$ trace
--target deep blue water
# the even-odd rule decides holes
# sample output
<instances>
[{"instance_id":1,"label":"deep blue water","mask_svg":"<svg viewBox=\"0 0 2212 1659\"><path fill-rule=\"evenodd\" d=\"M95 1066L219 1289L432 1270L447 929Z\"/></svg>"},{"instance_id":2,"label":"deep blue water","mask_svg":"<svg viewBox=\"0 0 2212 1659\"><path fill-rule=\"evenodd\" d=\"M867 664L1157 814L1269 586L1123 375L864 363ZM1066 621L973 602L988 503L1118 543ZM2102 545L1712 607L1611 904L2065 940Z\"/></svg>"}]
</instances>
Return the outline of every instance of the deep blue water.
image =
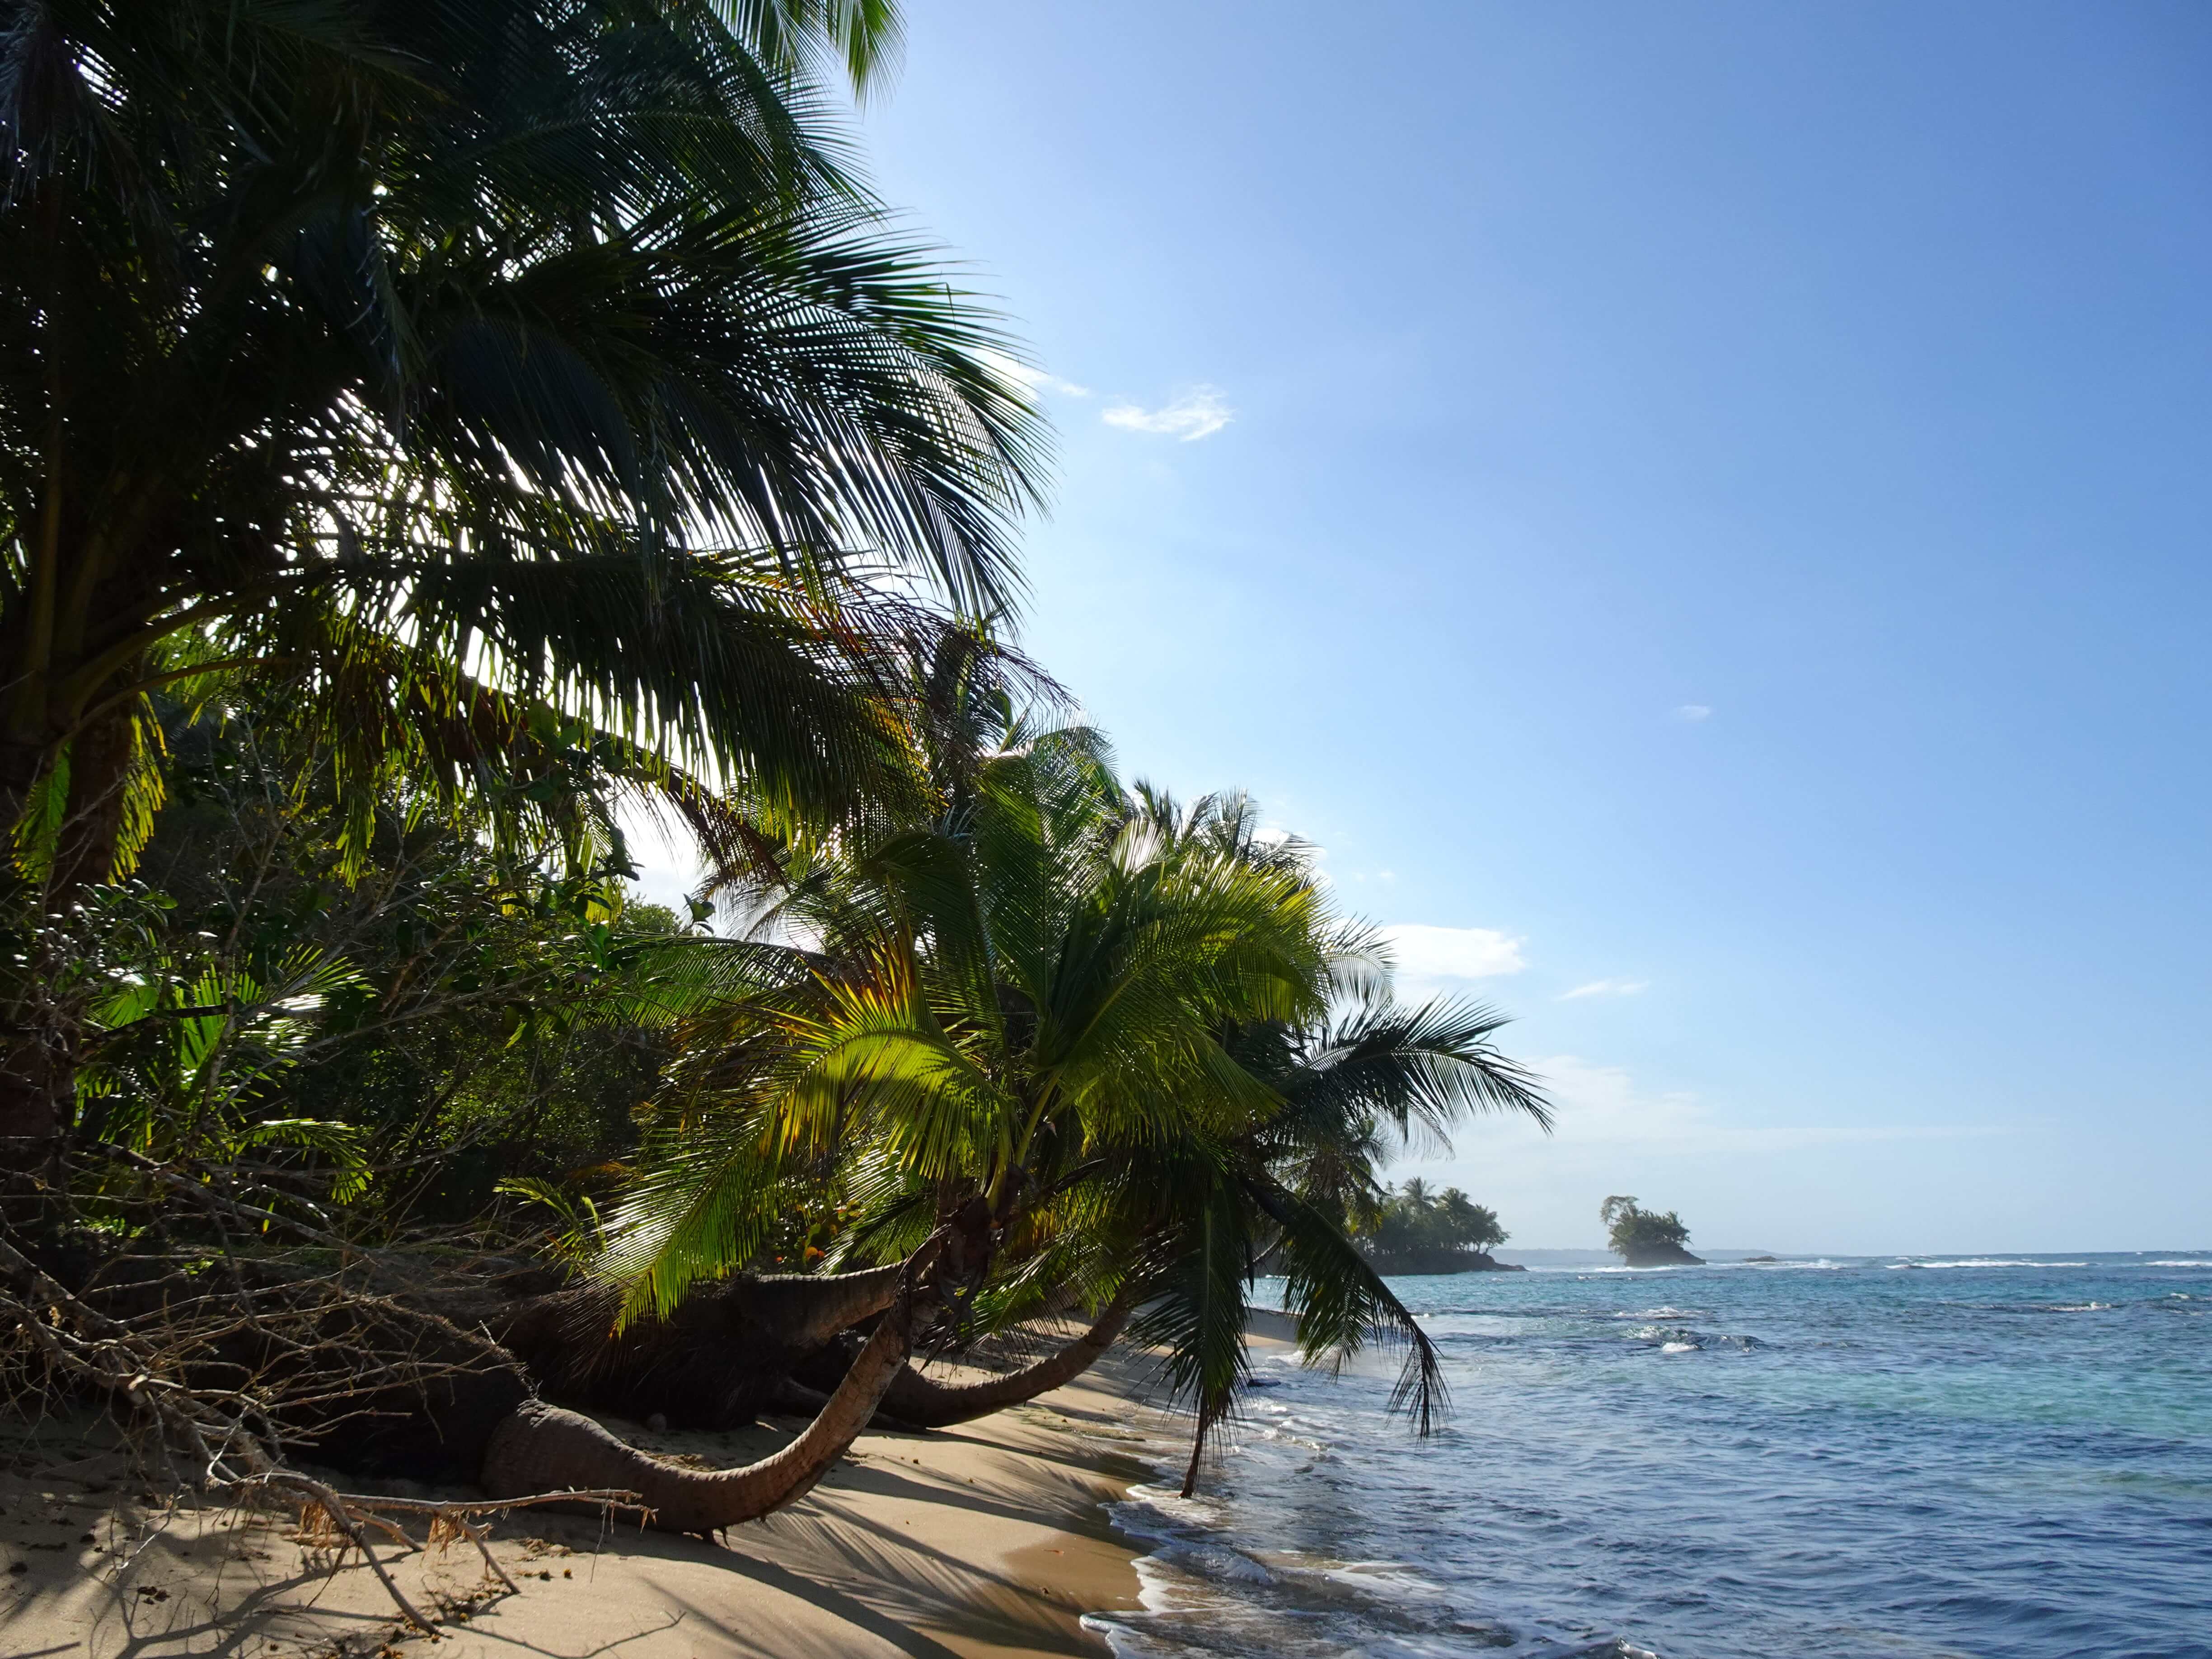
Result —
<instances>
[{"instance_id":1,"label":"deep blue water","mask_svg":"<svg viewBox=\"0 0 2212 1659\"><path fill-rule=\"evenodd\" d=\"M1425 1443L1383 1415L1390 1370L1370 1366L1333 1381L1277 1356L1199 1501L1182 1504L1170 1479L1134 1490L1115 1519L1155 1552L1144 1565L1148 1613L1095 1622L1123 1655L1534 1656L1658 1654L1664 1659L1828 1659L1828 1656L2212 1658L2212 1251L2051 1258L1892 1258L1634 1272L1565 1270L1395 1280L1445 1353L1455 1407L1449 1427ZM1158 1424L1164 1468L1175 1426Z\"/></svg>"}]
</instances>

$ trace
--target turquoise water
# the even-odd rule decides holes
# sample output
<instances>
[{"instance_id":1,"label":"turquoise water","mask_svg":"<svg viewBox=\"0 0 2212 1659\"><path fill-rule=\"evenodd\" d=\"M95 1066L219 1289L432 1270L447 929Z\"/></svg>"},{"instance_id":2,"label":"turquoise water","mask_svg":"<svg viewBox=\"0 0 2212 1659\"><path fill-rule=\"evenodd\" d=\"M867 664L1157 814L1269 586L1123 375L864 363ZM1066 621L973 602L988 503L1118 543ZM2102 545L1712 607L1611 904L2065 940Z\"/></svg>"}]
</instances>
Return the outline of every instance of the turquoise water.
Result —
<instances>
[{"instance_id":1,"label":"turquoise water","mask_svg":"<svg viewBox=\"0 0 2212 1659\"><path fill-rule=\"evenodd\" d=\"M1445 1353L1455 1408L1448 1428L1422 1443L1382 1413L1390 1373L1376 1366L1333 1380L1273 1357L1201 1499L1182 1503L1169 1480L1134 1490L1115 1519L1146 1545L1146 1613L1094 1621L1123 1656L1662 1656L1663 1659L1828 1659L1832 1656L2212 1659L2212 1250L2122 1255L1853 1259L1650 1271L1547 1271L1395 1281Z\"/></svg>"}]
</instances>

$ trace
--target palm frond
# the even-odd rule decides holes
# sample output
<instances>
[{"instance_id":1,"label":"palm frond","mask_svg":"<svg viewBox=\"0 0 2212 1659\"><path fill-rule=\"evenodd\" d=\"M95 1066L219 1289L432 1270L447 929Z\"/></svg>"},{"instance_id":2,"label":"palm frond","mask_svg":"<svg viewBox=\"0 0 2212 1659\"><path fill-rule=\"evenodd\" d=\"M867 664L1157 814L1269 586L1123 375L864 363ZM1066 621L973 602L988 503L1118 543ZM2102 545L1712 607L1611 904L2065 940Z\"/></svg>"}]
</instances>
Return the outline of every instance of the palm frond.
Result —
<instances>
[{"instance_id":1,"label":"palm frond","mask_svg":"<svg viewBox=\"0 0 2212 1659\"><path fill-rule=\"evenodd\" d=\"M1247 1180L1251 1200L1280 1228L1279 1254L1285 1269L1285 1303L1297 1318L1299 1342L1310 1362L1340 1365L1372 1340L1405 1351L1406 1359L1390 1401L1390 1409L1409 1413L1417 1435L1428 1436L1449 1405L1439 1352L1418 1322L1329 1216L1263 1176Z\"/></svg>"}]
</instances>

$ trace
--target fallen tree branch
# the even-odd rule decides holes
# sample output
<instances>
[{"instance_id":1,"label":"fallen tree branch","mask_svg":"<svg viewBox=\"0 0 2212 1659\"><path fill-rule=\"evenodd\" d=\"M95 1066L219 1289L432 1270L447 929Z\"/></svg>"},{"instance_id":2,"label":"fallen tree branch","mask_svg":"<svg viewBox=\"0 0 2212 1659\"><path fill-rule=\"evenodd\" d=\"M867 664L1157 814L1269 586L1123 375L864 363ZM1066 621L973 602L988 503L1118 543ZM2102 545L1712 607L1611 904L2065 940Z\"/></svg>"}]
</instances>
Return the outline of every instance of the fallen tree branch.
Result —
<instances>
[{"instance_id":1,"label":"fallen tree branch","mask_svg":"<svg viewBox=\"0 0 2212 1659\"><path fill-rule=\"evenodd\" d=\"M389 1513L430 1516L430 1547L445 1541L441 1533L446 1528L474 1544L489 1573L495 1577L509 1594L520 1594L520 1588L491 1553L486 1530L469 1524L471 1516L554 1504L597 1504L604 1512L630 1511L647 1521L653 1513L635 1491L607 1489L548 1492L501 1499L445 1501L341 1493L311 1478L288 1470L270 1470L237 1485L244 1490L283 1487L306 1495L352 1547L361 1552L404 1616L423 1631L434 1631L436 1626L409 1602L369 1548L361 1529L372 1524L412 1548L417 1548L402 1528L384 1517ZM311 1529L303 1516L303 1531Z\"/></svg>"},{"instance_id":2,"label":"fallen tree branch","mask_svg":"<svg viewBox=\"0 0 2212 1659\"><path fill-rule=\"evenodd\" d=\"M435 1633L437 1626L407 1599L365 1539L360 1522L342 1498L321 1483L291 1472L269 1471L258 1477L263 1484L287 1486L310 1497L330 1522L363 1556L381 1584L408 1621L427 1633Z\"/></svg>"}]
</instances>

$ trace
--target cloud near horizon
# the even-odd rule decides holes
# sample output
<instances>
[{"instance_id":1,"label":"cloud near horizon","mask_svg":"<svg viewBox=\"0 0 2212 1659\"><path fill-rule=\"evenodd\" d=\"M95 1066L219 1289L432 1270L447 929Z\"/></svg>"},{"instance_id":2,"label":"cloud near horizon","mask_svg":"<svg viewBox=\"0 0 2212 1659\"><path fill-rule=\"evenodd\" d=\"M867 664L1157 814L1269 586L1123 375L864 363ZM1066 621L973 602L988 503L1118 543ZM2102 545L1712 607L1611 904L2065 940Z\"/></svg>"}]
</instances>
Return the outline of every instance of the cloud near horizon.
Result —
<instances>
[{"instance_id":1,"label":"cloud near horizon","mask_svg":"<svg viewBox=\"0 0 2212 1659\"><path fill-rule=\"evenodd\" d=\"M1413 979L1468 979L1500 976L1518 973L1527 965L1520 951L1525 940L1492 928L1450 927L1419 924L1392 924L1378 930L1390 947L1399 974Z\"/></svg>"},{"instance_id":2,"label":"cloud near horizon","mask_svg":"<svg viewBox=\"0 0 2212 1659\"><path fill-rule=\"evenodd\" d=\"M1689 723L1701 722L1710 718L1714 710L1709 706L1692 703L1677 706L1673 712L1675 720Z\"/></svg>"},{"instance_id":3,"label":"cloud near horizon","mask_svg":"<svg viewBox=\"0 0 2212 1659\"><path fill-rule=\"evenodd\" d=\"M1147 410L1132 403L1117 404L1103 410L1101 418L1107 424L1123 429L1158 435L1171 436L1184 443L1203 439L1220 431L1234 418L1234 413L1217 389L1200 385L1156 410Z\"/></svg>"},{"instance_id":4,"label":"cloud near horizon","mask_svg":"<svg viewBox=\"0 0 2212 1659\"><path fill-rule=\"evenodd\" d=\"M1565 1000L1596 997L1624 997L1639 994L1649 988L1650 981L1608 978L1597 980L1578 986L1562 994L1558 1000Z\"/></svg>"}]
</instances>

